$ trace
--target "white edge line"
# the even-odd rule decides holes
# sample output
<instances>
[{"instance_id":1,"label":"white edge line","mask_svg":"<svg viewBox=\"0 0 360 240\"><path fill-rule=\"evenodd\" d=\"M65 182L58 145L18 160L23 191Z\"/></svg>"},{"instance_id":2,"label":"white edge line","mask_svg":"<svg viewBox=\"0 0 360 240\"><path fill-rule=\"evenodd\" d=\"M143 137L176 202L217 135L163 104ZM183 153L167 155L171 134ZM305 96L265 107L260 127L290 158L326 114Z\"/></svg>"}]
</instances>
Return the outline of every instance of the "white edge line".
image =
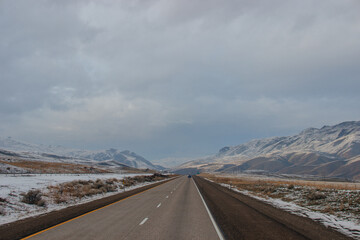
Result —
<instances>
[{"instance_id":1,"label":"white edge line","mask_svg":"<svg viewBox=\"0 0 360 240\"><path fill-rule=\"evenodd\" d=\"M161 205L161 204L160 202L157 207L158 209Z\"/></svg>"},{"instance_id":2,"label":"white edge line","mask_svg":"<svg viewBox=\"0 0 360 240\"><path fill-rule=\"evenodd\" d=\"M148 219L149 218L144 218L143 221L138 225L143 225Z\"/></svg>"},{"instance_id":3,"label":"white edge line","mask_svg":"<svg viewBox=\"0 0 360 240\"><path fill-rule=\"evenodd\" d=\"M221 231L215 221L209 209L208 208L208 207L201 194L194 180L192 179L195 186L200 196L205 207L210 218L217 233L220 240L225 240L225 239L222 234Z\"/></svg>"}]
</instances>

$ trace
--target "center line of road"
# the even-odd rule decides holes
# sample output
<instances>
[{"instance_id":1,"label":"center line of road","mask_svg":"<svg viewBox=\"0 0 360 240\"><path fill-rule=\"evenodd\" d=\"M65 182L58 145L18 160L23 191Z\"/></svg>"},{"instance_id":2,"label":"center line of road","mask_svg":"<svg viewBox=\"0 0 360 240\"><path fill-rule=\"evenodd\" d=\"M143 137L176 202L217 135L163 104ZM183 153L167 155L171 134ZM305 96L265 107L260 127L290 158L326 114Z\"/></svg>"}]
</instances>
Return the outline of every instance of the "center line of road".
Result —
<instances>
[{"instance_id":1,"label":"center line of road","mask_svg":"<svg viewBox=\"0 0 360 240\"><path fill-rule=\"evenodd\" d=\"M161 204L160 202L157 207L158 209L161 205Z\"/></svg>"},{"instance_id":2,"label":"center line of road","mask_svg":"<svg viewBox=\"0 0 360 240\"><path fill-rule=\"evenodd\" d=\"M149 218L144 218L143 221L138 225L143 225L148 219Z\"/></svg>"}]
</instances>

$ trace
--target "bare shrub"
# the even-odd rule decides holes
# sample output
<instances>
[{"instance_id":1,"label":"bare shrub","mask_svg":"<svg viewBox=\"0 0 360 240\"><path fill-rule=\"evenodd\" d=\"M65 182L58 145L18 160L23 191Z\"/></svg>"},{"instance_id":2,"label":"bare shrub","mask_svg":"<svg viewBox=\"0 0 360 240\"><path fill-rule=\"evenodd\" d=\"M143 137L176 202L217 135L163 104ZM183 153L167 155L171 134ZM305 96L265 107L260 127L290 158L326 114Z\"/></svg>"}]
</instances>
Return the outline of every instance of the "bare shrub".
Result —
<instances>
[{"instance_id":1,"label":"bare shrub","mask_svg":"<svg viewBox=\"0 0 360 240\"><path fill-rule=\"evenodd\" d=\"M84 185L82 189L82 193L86 196L90 196L91 185Z\"/></svg>"},{"instance_id":2,"label":"bare shrub","mask_svg":"<svg viewBox=\"0 0 360 240\"><path fill-rule=\"evenodd\" d=\"M79 180L76 182L81 185L87 185L91 183L92 182L94 181Z\"/></svg>"},{"instance_id":3,"label":"bare shrub","mask_svg":"<svg viewBox=\"0 0 360 240\"><path fill-rule=\"evenodd\" d=\"M36 203L37 206L44 207L46 206L46 201L42 199L40 200Z\"/></svg>"},{"instance_id":4,"label":"bare shrub","mask_svg":"<svg viewBox=\"0 0 360 240\"><path fill-rule=\"evenodd\" d=\"M270 197L275 198L282 198L286 195L283 193L278 193L276 192L270 195L272 196Z\"/></svg>"},{"instance_id":5,"label":"bare shrub","mask_svg":"<svg viewBox=\"0 0 360 240\"><path fill-rule=\"evenodd\" d=\"M262 187L262 191L267 194L270 194L276 192L276 187L272 185L268 185L264 187Z\"/></svg>"},{"instance_id":6,"label":"bare shrub","mask_svg":"<svg viewBox=\"0 0 360 240\"><path fill-rule=\"evenodd\" d=\"M103 187L104 187L105 184L101 179L97 179L94 184L94 187L98 189L99 189Z\"/></svg>"},{"instance_id":7,"label":"bare shrub","mask_svg":"<svg viewBox=\"0 0 360 240\"><path fill-rule=\"evenodd\" d=\"M81 189L75 189L75 191L70 195L80 199L84 197L85 195L83 190Z\"/></svg>"},{"instance_id":8,"label":"bare shrub","mask_svg":"<svg viewBox=\"0 0 360 240\"><path fill-rule=\"evenodd\" d=\"M326 206L323 210L322 212L327 213L333 214L334 212L333 208L328 204L327 206L326 204Z\"/></svg>"},{"instance_id":9,"label":"bare shrub","mask_svg":"<svg viewBox=\"0 0 360 240\"><path fill-rule=\"evenodd\" d=\"M326 198L326 195L322 193L320 193L316 191L312 191L310 192L306 195L306 197L307 199L312 201L324 199Z\"/></svg>"},{"instance_id":10,"label":"bare shrub","mask_svg":"<svg viewBox=\"0 0 360 240\"><path fill-rule=\"evenodd\" d=\"M115 192L117 190L117 186L115 185L110 184L106 184L104 187L106 190L106 192Z\"/></svg>"},{"instance_id":11,"label":"bare shrub","mask_svg":"<svg viewBox=\"0 0 360 240\"><path fill-rule=\"evenodd\" d=\"M164 175L159 173L154 173L153 176L153 181L164 180L162 179L169 178L169 176L168 175Z\"/></svg>"},{"instance_id":12,"label":"bare shrub","mask_svg":"<svg viewBox=\"0 0 360 240\"><path fill-rule=\"evenodd\" d=\"M67 201L64 196L58 195L57 194L54 198L54 201L56 204L67 203Z\"/></svg>"},{"instance_id":13,"label":"bare shrub","mask_svg":"<svg viewBox=\"0 0 360 240\"><path fill-rule=\"evenodd\" d=\"M119 182L119 179L113 178L109 179L108 178L105 182L106 184L110 184L111 185L115 183Z\"/></svg>"},{"instance_id":14,"label":"bare shrub","mask_svg":"<svg viewBox=\"0 0 360 240\"><path fill-rule=\"evenodd\" d=\"M123 180L123 186L125 187L129 187L135 185L136 183L134 180L129 177L125 178Z\"/></svg>"},{"instance_id":15,"label":"bare shrub","mask_svg":"<svg viewBox=\"0 0 360 240\"><path fill-rule=\"evenodd\" d=\"M145 182L147 176L137 176L133 177L133 180L140 183Z\"/></svg>"},{"instance_id":16,"label":"bare shrub","mask_svg":"<svg viewBox=\"0 0 360 240\"><path fill-rule=\"evenodd\" d=\"M90 189L87 194L87 196L90 196L95 195L100 193L100 190L98 189Z\"/></svg>"},{"instance_id":17,"label":"bare shrub","mask_svg":"<svg viewBox=\"0 0 360 240\"><path fill-rule=\"evenodd\" d=\"M0 197L0 202L8 202L7 199L3 198Z\"/></svg>"},{"instance_id":18,"label":"bare shrub","mask_svg":"<svg viewBox=\"0 0 360 240\"><path fill-rule=\"evenodd\" d=\"M6 214L6 212L4 208L0 206L0 214L1 216L5 216Z\"/></svg>"},{"instance_id":19,"label":"bare shrub","mask_svg":"<svg viewBox=\"0 0 360 240\"><path fill-rule=\"evenodd\" d=\"M343 203L342 201L339 207L339 211L344 211L345 209L344 201Z\"/></svg>"},{"instance_id":20,"label":"bare shrub","mask_svg":"<svg viewBox=\"0 0 360 240\"><path fill-rule=\"evenodd\" d=\"M41 206L45 206L45 204L46 204L44 200L42 200L42 194L40 190L31 190L24 194L23 195L22 193L23 197L21 201L28 204L36 205Z\"/></svg>"}]
</instances>

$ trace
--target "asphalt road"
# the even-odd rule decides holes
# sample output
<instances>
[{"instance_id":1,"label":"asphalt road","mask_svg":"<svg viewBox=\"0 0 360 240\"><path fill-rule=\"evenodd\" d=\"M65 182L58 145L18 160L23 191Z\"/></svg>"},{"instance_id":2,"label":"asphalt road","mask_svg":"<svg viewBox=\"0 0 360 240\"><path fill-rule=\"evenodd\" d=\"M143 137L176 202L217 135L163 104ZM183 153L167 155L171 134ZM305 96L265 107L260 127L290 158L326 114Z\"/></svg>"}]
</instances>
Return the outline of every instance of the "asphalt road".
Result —
<instances>
[{"instance_id":1,"label":"asphalt road","mask_svg":"<svg viewBox=\"0 0 360 240\"><path fill-rule=\"evenodd\" d=\"M225 238L229 240L233 239L238 240L242 239L251 240L265 239L282 240L294 239L298 240L309 239L319 240L342 239L351 239L330 228L327 228L323 225L313 221L311 219L291 214L260 201L237 192L228 189L217 184L203 179L199 177L194 177L198 187L210 210L216 221L223 232Z\"/></svg>"},{"instance_id":2,"label":"asphalt road","mask_svg":"<svg viewBox=\"0 0 360 240\"><path fill-rule=\"evenodd\" d=\"M219 239L219 236L196 187L193 180L186 177L181 177L174 180L128 198L116 203L51 228L29 237L29 239L106 239L129 239L133 240L138 239L206 239L206 240Z\"/></svg>"}]
</instances>

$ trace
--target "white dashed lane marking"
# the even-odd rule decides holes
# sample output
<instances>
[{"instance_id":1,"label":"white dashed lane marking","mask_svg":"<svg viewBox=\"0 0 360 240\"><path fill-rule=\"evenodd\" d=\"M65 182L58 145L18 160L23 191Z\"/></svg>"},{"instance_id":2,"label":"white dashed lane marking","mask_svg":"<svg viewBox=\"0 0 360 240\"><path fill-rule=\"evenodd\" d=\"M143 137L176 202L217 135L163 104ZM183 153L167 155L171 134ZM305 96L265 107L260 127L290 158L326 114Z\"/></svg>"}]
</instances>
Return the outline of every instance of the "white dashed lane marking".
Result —
<instances>
[{"instance_id":1,"label":"white dashed lane marking","mask_svg":"<svg viewBox=\"0 0 360 240\"><path fill-rule=\"evenodd\" d=\"M158 209L161 205L161 204L160 202L157 207Z\"/></svg>"},{"instance_id":2,"label":"white dashed lane marking","mask_svg":"<svg viewBox=\"0 0 360 240\"><path fill-rule=\"evenodd\" d=\"M149 218L144 218L143 221L138 225L143 225L148 219Z\"/></svg>"}]
</instances>

